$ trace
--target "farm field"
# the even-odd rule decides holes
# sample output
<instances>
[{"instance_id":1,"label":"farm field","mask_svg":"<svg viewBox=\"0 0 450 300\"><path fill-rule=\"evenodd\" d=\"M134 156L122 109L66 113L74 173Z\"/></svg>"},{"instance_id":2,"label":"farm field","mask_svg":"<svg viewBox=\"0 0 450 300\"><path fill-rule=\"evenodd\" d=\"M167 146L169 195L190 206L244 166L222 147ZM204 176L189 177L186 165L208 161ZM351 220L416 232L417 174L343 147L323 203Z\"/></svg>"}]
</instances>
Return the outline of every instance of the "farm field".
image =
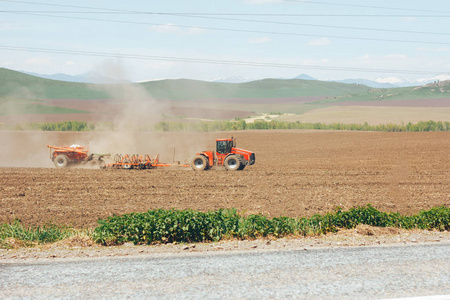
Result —
<instances>
[{"instance_id":1,"label":"farm field","mask_svg":"<svg viewBox=\"0 0 450 300\"><path fill-rule=\"evenodd\" d=\"M233 131L240 148L255 151L257 163L241 172L226 172L221 168L199 173L189 169L127 170L106 170L82 168L55 169L48 157L47 144L85 144L90 141L91 152L117 151L123 153L161 153L161 161L171 162L176 147L176 161L193 156L197 152L214 148L214 139L228 137L232 133L148 133L70 132L34 132L0 131L0 153L7 158L0 165L0 223L9 222L18 217L25 224L40 225L51 222L57 224L72 225L78 228L95 227L97 220L111 215L145 211L159 208L191 209L203 211L234 207L245 214L260 213L270 217L283 216L297 217L329 212L338 206L345 209L370 203L376 208L383 211L410 214L436 206L450 205L450 157L448 153L450 142L450 132L405 133L355 132L337 131Z\"/></svg>"},{"instance_id":2,"label":"farm field","mask_svg":"<svg viewBox=\"0 0 450 300\"><path fill-rule=\"evenodd\" d=\"M312 110L303 114L282 116L279 120L294 122L299 121L305 123L310 123L321 122L329 124L334 123L340 123L344 124L349 123L362 124L366 122L371 125L388 124L407 124L408 122L415 123L422 121L434 120L443 121L450 121L450 101L448 101L449 106L445 107L410 107L380 106L334 106ZM361 104L366 104L369 102L361 102Z\"/></svg>"}]
</instances>

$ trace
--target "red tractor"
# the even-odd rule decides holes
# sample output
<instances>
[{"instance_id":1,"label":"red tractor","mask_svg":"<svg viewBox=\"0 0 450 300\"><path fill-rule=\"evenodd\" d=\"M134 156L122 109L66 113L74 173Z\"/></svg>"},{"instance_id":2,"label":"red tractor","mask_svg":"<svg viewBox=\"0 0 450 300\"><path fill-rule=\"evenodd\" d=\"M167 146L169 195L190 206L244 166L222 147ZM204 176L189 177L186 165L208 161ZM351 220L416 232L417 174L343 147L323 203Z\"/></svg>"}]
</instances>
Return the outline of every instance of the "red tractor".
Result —
<instances>
[{"instance_id":1,"label":"red tractor","mask_svg":"<svg viewBox=\"0 0 450 300\"><path fill-rule=\"evenodd\" d=\"M216 165L221 166L225 166L226 170L232 171L243 170L248 165L253 165L255 162L255 154L250 151L236 148L236 139L232 137L229 139L216 139L216 151L204 151L196 154L191 163L192 168L196 171L200 171L207 170Z\"/></svg>"}]
</instances>

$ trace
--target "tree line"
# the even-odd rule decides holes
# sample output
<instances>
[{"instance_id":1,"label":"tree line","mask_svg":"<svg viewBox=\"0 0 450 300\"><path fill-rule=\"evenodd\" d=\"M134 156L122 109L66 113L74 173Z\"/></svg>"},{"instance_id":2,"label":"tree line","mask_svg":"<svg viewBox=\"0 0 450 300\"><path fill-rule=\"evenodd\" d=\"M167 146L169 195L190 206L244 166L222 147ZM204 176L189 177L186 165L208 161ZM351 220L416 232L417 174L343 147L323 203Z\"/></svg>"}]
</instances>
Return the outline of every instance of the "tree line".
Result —
<instances>
[{"instance_id":1,"label":"tree line","mask_svg":"<svg viewBox=\"0 0 450 300\"><path fill-rule=\"evenodd\" d=\"M224 131L247 130L264 130L287 129L339 130L362 131L397 132L419 132L442 131L450 131L450 122L446 121L422 121L415 123L409 122L406 124L394 124L390 123L386 124L371 125L366 122L362 124L357 124L333 123L329 124L320 122L314 123L293 122L270 120L256 120L252 123L248 123L244 120L236 120L232 121L185 122L162 121L156 124L141 124L137 129L135 125L128 130L152 131L163 132L201 132ZM114 131L119 129L113 123L109 122L100 122L96 123L81 121L65 121L67 122L39 123L32 123L18 124L14 126L8 126L0 123L0 129L29 130L52 131L91 131L95 130ZM127 130L126 125L123 129Z\"/></svg>"}]
</instances>

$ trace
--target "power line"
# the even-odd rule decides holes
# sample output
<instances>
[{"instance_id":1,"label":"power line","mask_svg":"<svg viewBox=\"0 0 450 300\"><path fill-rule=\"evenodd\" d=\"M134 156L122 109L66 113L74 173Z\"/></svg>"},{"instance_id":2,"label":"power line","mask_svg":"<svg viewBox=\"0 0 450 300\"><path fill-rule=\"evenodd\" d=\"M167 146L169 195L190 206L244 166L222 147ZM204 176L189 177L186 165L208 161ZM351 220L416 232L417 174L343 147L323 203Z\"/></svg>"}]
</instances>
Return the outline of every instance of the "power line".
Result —
<instances>
[{"instance_id":1,"label":"power line","mask_svg":"<svg viewBox=\"0 0 450 300\"><path fill-rule=\"evenodd\" d=\"M314 38L323 37L339 39L356 40L368 41L389 42L407 43L424 44L450 45L450 42L426 42L414 40L383 39L372 38L362 37L356 37L329 35L310 34L304 33L290 33L274 31L262 31L254 30L238 29L224 28L214 27L192 26L183 25L165 24L152 23L131 21L124 21L105 19L101 19L78 17L62 16L48 15L42 14L20 13L16 14L31 15L48 17L63 18L94 21L107 22L122 23L133 24L140 24L156 26L168 26L182 28L186 28L193 29L191 28L210 30L217 31L240 32L252 33L265 34L280 35L295 36L312 37Z\"/></svg>"},{"instance_id":2,"label":"power line","mask_svg":"<svg viewBox=\"0 0 450 300\"><path fill-rule=\"evenodd\" d=\"M285 68L296 69L310 69L321 70L344 71L369 72L374 73L412 74L427 75L436 75L446 73L445 71L423 71L411 70L389 69L355 68L355 67L324 66L296 64L274 63L270 63L251 61L216 60L214 59L194 58L184 57L157 56L105 52L81 51L60 49L48 48L22 47L4 45L0 45L0 49L8 51L19 51L39 53L45 53L82 56L135 59L144 60L171 61L176 62L229 65L256 67Z\"/></svg>"},{"instance_id":3,"label":"power line","mask_svg":"<svg viewBox=\"0 0 450 300\"><path fill-rule=\"evenodd\" d=\"M415 31L388 29L371 28L363 27L338 26L336 25L326 25L316 24L302 23L282 22L278 21L256 20L231 18L215 17L202 16L187 14L179 15L181 14L159 13L159 14L179 16L186 17L191 17L207 19L221 20L238 21L242 22L263 23L267 24L288 25L298 26L313 27L327 28L342 29L346 29L368 31L395 32L402 33L420 34L433 35L450 35L450 33L435 32Z\"/></svg>"},{"instance_id":4,"label":"power line","mask_svg":"<svg viewBox=\"0 0 450 300\"><path fill-rule=\"evenodd\" d=\"M335 3L319 1L314 1L290 0L282 0L285 2L294 2L306 4L313 4L338 6L353 7L363 8L380 9L391 10L410 11L421 12L442 13L449 13L450 15L450 12L444 11L439 10L439 11L434 10L420 9L403 8L393 7L387 7L379 6L365 5L351 4L339 3Z\"/></svg>"},{"instance_id":5,"label":"power line","mask_svg":"<svg viewBox=\"0 0 450 300\"><path fill-rule=\"evenodd\" d=\"M74 11L36 10L5 10L0 12L23 13L44 13L67 14L104 14L127 15L162 15L185 16L189 16L193 17L198 16L252 16L297 17L391 17L396 18L403 17L426 18L448 18L450 15L421 15L387 14L281 14L247 13L205 13L191 12L187 13L171 12L149 12L127 11Z\"/></svg>"},{"instance_id":6,"label":"power line","mask_svg":"<svg viewBox=\"0 0 450 300\"><path fill-rule=\"evenodd\" d=\"M81 8L84 9L96 10L102 13L106 12L120 14L150 14L193 15L207 15L238 16L286 16L299 17L297 16L305 17L309 16L314 17L449 17L449 15L395 15L391 14L387 15L377 14L363 14L365 15L357 14L307 14L277 13L209 13L195 12L185 13L173 12L163 13L153 12L137 11L118 9L99 8L95 7L55 4L51 4L39 2L35 2L12 0L0 0L1 1L45 6L56 7ZM282 0L286 1L310 4L322 4L344 6L348 6L368 8L389 9L407 11L419 11L439 13L450 13L450 12L440 11L435 11L410 9L393 8L361 5L339 4L328 2L321 2L315 1L313 2L297 0ZM99 12L91 12L95 14Z\"/></svg>"},{"instance_id":7,"label":"power line","mask_svg":"<svg viewBox=\"0 0 450 300\"><path fill-rule=\"evenodd\" d=\"M219 17L210 17L201 15L193 14L189 14L165 13L156 12L152 13L147 13L145 14L164 15L168 15L182 17L197 18L206 19L221 20L234 21L256 23L299 26L324 28L343 29L366 31L393 32L400 33L417 34L434 35L438 35L449 36L450 33L437 32L423 31L413 31L405 30L387 29L373 28L330 25L313 24L305 23L279 22L281 21L254 20L246 19L227 18ZM49 13L58 13L77 14L86 13L86 12L76 11L22 11L0 10L0 13L36 14ZM87 12L88 13L104 13L102 12ZM127 21L122 21L116 20L119 22L125 22ZM94 20L100 20L99 18ZM144 24L149 24L147 23L141 23Z\"/></svg>"}]
</instances>

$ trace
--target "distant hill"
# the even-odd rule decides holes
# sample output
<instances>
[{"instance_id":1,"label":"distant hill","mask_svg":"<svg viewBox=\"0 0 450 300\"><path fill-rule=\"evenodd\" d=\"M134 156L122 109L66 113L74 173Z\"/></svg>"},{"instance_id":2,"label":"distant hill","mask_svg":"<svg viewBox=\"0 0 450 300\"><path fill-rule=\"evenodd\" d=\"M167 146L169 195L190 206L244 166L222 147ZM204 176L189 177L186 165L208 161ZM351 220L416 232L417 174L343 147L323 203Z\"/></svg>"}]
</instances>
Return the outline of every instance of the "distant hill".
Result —
<instances>
[{"instance_id":1,"label":"distant hill","mask_svg":"<svg viewBox=\"0 0 450 300\"><path fill-rule=\"evenodd\" d=\"M358 78L360 79L352 79L338 80L334 80L332 81L337 82L351 84L360 84L368 86L374 88L392 88L396 87L395 85L388 83L380 83L375 81L364 79Z\"/></svg>"},{"instance_id":2,"label":"distant hill","mask_svg":"<svg viewBox=\"0 0 450 300\"><path fill-rule=\"evenodd\" d=\"M36 73L21 71L23 73L34 76L42 78L60 81L86 83L112 84L124 83L128 83L131 81L123 80L119 80L111 78L95 72L88 72L83 74L77 75L71 75L60 73L48 75Z\"/></svg>"},{"instance_id":3,"label":"distant hill","mask_svg":"<svg viewBox=\"0 0 450 300\"><path fill-rule=\"evenodd\" d=\"M306 74L301 74L293 78L294 79L310 80L318 80Z\"/></svg>"},{"instance_id":4,"label":"distant hill","mask_svg":"<svg viewBox=\"0 0 450 300\"><path fill-rule=\"evenodd\" d=\"M230 76L226 77L219 78L212 80L212 82L216 82L231 83L240 83L249 82L254 80L256 80L251 78L239 76Z\"/></svg>"},{"instance_id":5,"label":"distant hill","mask_svg":"<svg viewBox=\"0 0 450 300\"><path fill-rule=\"evenodd\" d=\"M359 94L369 90L367 86L330 82L294 79L286 80L268 79L236 84L229 83L211 82L184 79L151 81L142 83L118 84L92 84L69 82L46 79L3 68L0 68L0 97L9 97L27 99L123 99L127 97L128 90L133 87L143 88L148 92L150 97L163 100L200 100L230 98L267 98L290 97L329 96L342 96L348 94Z\"/></svg>"},{"instance_id":6,"label":"distant hill","mask_svg":"<svg viewBox=\"0 0 450 300\"><path fill-rule=\"evenodd\" d=\"M18 71L20 72L42 78L60 81L83 83L112 84L129 83L133 81L118 79L114 79L104 75L94 72L89 72L77 75L70 75L62 73L52 74L48 75L23 71ZM418 86L439 81L444 81L449 79L449 75L443 74L432 78L417 80L419 81L413 81L402 78L394 78L396 79L395 83L381 82L360 78L352 79L354 78L339 80L324 80L322 81L337 82L351 84L362 84L374 88L384 88L405 87ZM208 80L208 82L233 83L244 83L259 80L259 79L258 79L236 75L232 76L228 76L219 78L212 80ZM286 80L292 79L313 80L318 80L306 74L301 74L292 78L274 78ZM159 81L164 79L152 79L146 81ZM143 80L142 82L147 82Z\"/></svg>"},{"instance_id":7,"label":"distant hill","mask_svg":"<svg viewBox=\"0 0 450 300\"><path fill-rule=\"evenodd\" d=\"M212 82L199 81L184 79L168 80L146 82L142 84L154 97L160 99L183 100L193 100L229 98L261 98L298 97L321 96L335 96L363 92L370 88L361 86L319 81L292 80L266 79L237 84Z\"/></svg>"},{"instance_id":8,"label":"distant hill","mask_svg":"<svg viewBox=\"0 0 450 300\"><path fill-rule=\"evenodd\" d=\"M329 104L339 102L345 102L352 101L350 102L367 101L388 101L409 100L426 99L424 100L433 99L450 99L450 80L427 84L422 86L410 87L404 87L384 89L372 89L356 94L340 96L323 100L317 102Z\"/></svg>"},{"instance_id":9,"label":"distant hill","mask_svg":"<svg viewBox=\"0 0 450 300\"><path fill-rule=\"evenodd\" d=\"M108 95L105 91L92 89L87 83L76 83L46 79L7 69L3 68L0 68L0 97L18 98L25 99L97 99L101 99L108 98Z\"/></svg>"}]
</instances>

